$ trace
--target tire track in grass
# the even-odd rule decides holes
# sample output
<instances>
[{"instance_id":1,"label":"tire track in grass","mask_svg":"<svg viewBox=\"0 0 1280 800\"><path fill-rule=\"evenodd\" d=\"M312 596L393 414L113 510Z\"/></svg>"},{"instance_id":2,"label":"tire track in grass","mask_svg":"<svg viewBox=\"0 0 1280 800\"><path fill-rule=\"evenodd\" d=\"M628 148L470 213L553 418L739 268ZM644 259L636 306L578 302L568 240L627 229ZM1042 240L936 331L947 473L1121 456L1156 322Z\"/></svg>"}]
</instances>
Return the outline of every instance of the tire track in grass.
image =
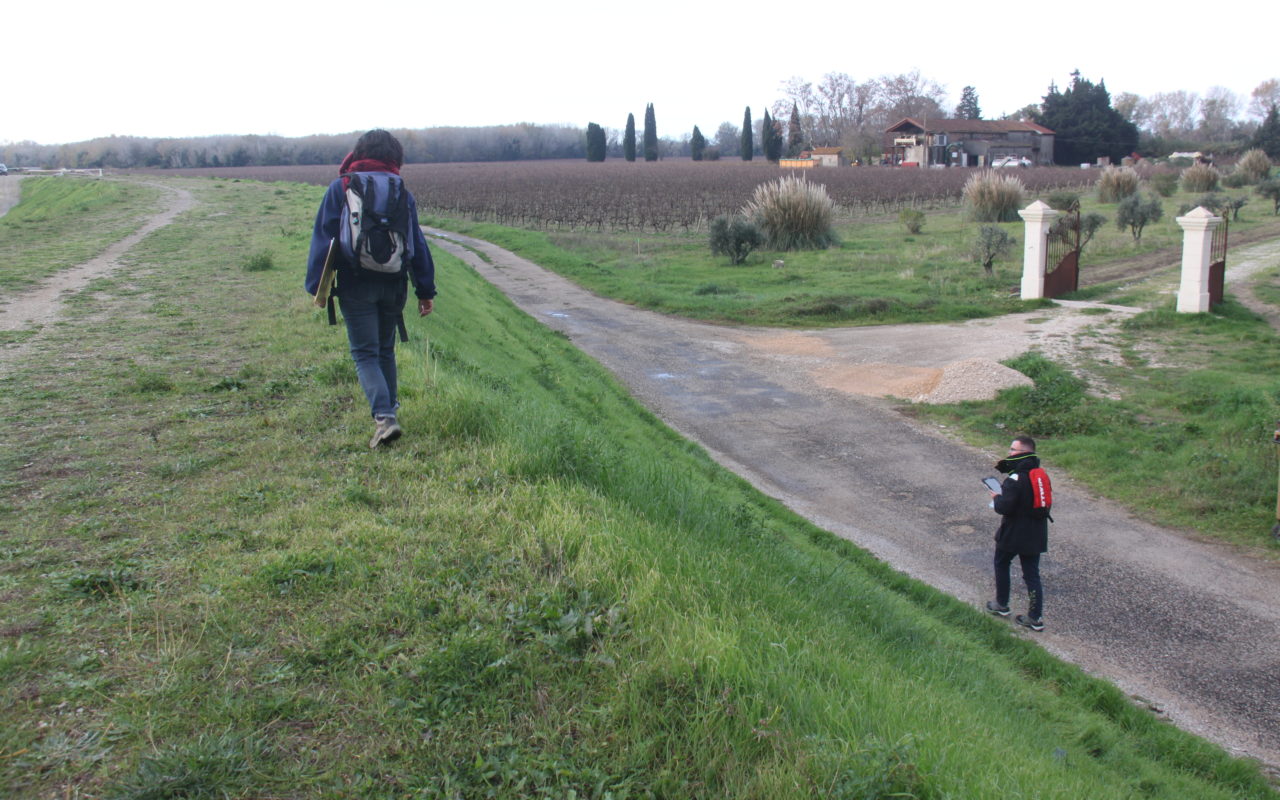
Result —
<instances>
[{"instance_id":1,"label":"tire track in grass","mask_svg":"<svg viewBox=\"0 0 1280 800\"><path fill-rule=\"evenodd\" d=\"M188 191L164 185L147 183L161 190L166 201L166 207L146 220L137 231L109 245L97 256L73 268L57 272L37 288L14 296L0 308L0 331L20 331L49 324L55 321L62 312L66 298L84 289L91 281L110 274L119 267L121 258L150 234L168 225L179 215L195 206L194 196ZM0 372L8 371L9 366L25 354L33 338L0 349Z\"/></svg>"}]
</instances>

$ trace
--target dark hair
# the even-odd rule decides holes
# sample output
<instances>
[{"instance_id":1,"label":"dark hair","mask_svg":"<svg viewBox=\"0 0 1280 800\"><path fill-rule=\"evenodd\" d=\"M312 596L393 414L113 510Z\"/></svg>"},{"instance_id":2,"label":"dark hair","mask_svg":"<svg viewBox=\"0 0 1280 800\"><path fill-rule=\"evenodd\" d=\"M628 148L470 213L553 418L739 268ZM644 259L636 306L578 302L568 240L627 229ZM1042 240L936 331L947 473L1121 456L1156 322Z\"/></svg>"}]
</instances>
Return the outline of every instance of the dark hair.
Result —
<instances>
[{"instance_id":1,"label":"dark hair","mask_svg":"<svg viewBox=\"0 0 1280 800\"><path fill-rule=\"evenodd\" d=\"M1021 444L1032 452L1036 452L1036 445L1035 441L1032 437L1025 435L1019 435L1014 438L1013 441Z\"/></svg>"},{"instance_id":2,"label":"dark hair","mask_svg":"<svg viewBox=\"0 0 1280 800\"><path fill-rule=\"evenodd\" d=\"M366 159L378 160L394 164L398 167L403 165L403 149L401 143L390 133L382 129L375 129L369 131L360 137L352 151L355 160Z\"/></svg>"}]
</instances>

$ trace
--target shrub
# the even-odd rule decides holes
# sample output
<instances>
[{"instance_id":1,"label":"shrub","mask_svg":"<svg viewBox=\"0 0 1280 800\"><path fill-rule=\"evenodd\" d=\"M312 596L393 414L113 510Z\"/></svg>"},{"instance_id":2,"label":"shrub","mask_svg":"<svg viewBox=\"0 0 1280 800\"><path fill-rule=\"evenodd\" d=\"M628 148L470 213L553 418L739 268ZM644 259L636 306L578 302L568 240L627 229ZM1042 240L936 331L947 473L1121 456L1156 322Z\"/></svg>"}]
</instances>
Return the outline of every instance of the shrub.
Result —
<instances>
[{"instance_id":1,"label":"shrub","mask_svg":"<svg viewBox=\"0 0 1280 800\"><path fill-rule=\"evenodd\" d=\"M1240 188L1252 183L1245 174L1237 170L1224 176L1221 181L1222 186L1226 188Z\"/></svg>"},{"instance_id":2,"label":"shrub","mask_svg":"<svg viewBox=\"0 0 1280 800\"><path fill-rule=\"evenodd\" d=\"M1178 176L1172 173L1165 172L1162 172L1151 175L1148 179L1149 186L1162 197L1170 197L1177 191L1178 181Z\"/></svg>"},{"instance_id":3,"label":"shrub","mask_svg":"<svg viewBox=\"0 0 1280 800\"><path fill-rule=\"evenodd\" d=\"M1239 213L1240 209L1248 203L1248 197L1243 195L1242 196L1231 198L1226 198L1222 207L1224 213L1230 211L1232 221L1238 221Z\"/></svg>"},{"instance_id":4,"label":"shrub","mask_svg":"<svg viewBox=\"0 0 1280 800\"><path fill-rule=\"evenodd\" d=\"M1108 166L1103 171L1098 182L1098 193L1099 201L1105 203L1114 203L1136 194L1138 190L1140 179L1136 171L1130 167L1122 167Z\"/></svg>"},{"instance_id":5,"label":"shrub","mask_svg":"<svg viewBox=\"0 0 1280 800\"><path fill-rule=\"evenodd\" d=\"M909 234L920 234L925 222L925 216L923 212L913 209L902 209L899 214L899 222L903 224Z\"/></svg>"},{"instance_id":6,"label":"shrub","mask_svg":"<svg viewBox=\"0 0 1280 800\"><path fill-rule=\"evenodd\" d=\"M242 263L242 269L247 272L267 271L274 268L274 260L271 251L262 250L257 252L252 255Z\"/></svg>"},{"instance_id":7,"label":"shrub","mask_svg":"<svg viewBox=\"0 0 1280 800\"><path fill-rule=\"evenodd\" d=\"M1051 192L1046 199L1047 204L1053 209L1065 212L1073 212L1079 209L1079 193L1074 191L1064 189Z\"/></svg>"},{"instance_id":8,"label":"shrub","mask_svg":"<svg viewBox=\"0 0 1280 800\"><path fill-rule=\"evenodd\" d=\"M732 219L721 215L711 222L709 241L712 255L727 255L733 265L741 264L751 252L763 243L764 238L759 228L749 220L736 216Z\"/></svg>"},{"instance_id":9,"label":"shrub","mask_svg":"<svg viewBox=\"0 0 1280 800\"><path fill-rule=\"evenodd\" d=\"M834 205L824 186L810 182L802 177L789 176L757 186L752 199L744 208L744 213L755 222L763 233L766 246L772 249L785 251L811 249L825 249L837 241L832 225Z\"/></svg>"},{"instance_id":10,"label":"shrub","mask_svg":"<svg viewBox=\"0 0 1280 800\"><path fill-rule=\"evenodd\" d=\"M1025 186L1020 179L1012 175L998 173L993 170L985 170L971 176L964 186L962 192L964 202L970 219L981 222L1007 222L1019 220L1018 211L1025 202Z\"/></svg>"},{"instance_id":11,"label":"shrub","mask_svg":"<svg viewBox=\"0 0 1280 800\"><path fill-rule=\"evenodd\" d=\"M1143 229L1149 224L1159 220L1163 215L1163 209L1161 199L1154 195L1149 195L1144 199L1140 194L1133 194L1121 201L1117 209L1117 225L1120 230L1129 229L1135 241L1140 242Z\"/></svg>"},{"instance_id":12,"label":"shrub","mask_svg":"<svg viewBox=\"0 0 1280 800\"><path fill-rule=\"evenodd\" d=\"M1214 214L1222 217L1228 212L1228 198L1222 194L1210 192L1202 195L1190 203L1179 206L1179 216L1184 216L1196 207L1202 207Z\"/></svg>"},{"instance_id":13,"label":"shrub","mask_svg":"<svg viewBox=\"0 0 1280 800\"><path fill-rule=\"evenodd\" d=\"M1084 248L1106 222L1106 216L1096 212L1081 215L1073 214L1066 214L1056 218L1047 235L1051 241L1056 240L1071 244L1075 243L1077 228L1079 232L1079 249L1082 257Z\"/></svg>"},{"instance_id":14,"label":"shrub","mask_svg":"<svg viewBox=\"0 0 1280 800\"><path fill-rule=\"evenodd\" d=\"M993 277L993 264L996 259L1006 254L1012 246L1014 242L1013 238L1003 229L994 225L985 225L980 228L971 248L971 252L975 261L982 263L985 272L988 277Z\"/></svg>"},{"instance_id":15,"label":"shrub","mask_svg":"<svg viewBox=\"0 0 1280 800\"><path fill-rule=\"evenodd\" d=\"M1273 213L1280 214L1280 177L1274 177L1261 181L1255 188L1255 192L1263 197L1272 201L1274 206Z\"/></svg>"},{"instance_id":16,"label":"shrub","mask_svg":"<svg viewBox=\"0 0 1280 800\"><path fill-rule=\"evenodd\" d=\"M1242 175L1247 185L1255 184L1268 178L1272 167L1272 162L1263 150L1254 148L1244 153L1236 165L1233 175Z\"/></svg>"},{"instance_id":17,"label":"shrub","mask_svg":"<svg viewBox=\"0 0 1280 800\"><path fill-rule=\"evenodd\" d=\"M1207 164L1197 163L1184 170L1181 176L1181 183L1184 191L1195 192L1209 192L1217 188L1220 176L1216 169Z\"/></svg>"}]
</instances>

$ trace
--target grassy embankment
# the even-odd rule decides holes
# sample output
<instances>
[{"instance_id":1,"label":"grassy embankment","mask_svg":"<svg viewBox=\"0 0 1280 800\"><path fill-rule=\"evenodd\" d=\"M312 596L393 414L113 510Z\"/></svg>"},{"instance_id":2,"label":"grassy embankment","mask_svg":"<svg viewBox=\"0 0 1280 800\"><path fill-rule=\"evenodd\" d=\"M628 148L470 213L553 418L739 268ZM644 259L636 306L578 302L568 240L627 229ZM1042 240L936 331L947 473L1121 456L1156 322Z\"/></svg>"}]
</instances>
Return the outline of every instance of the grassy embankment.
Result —
<instances>
[{"instance_id":1,"label":"grassy embankment","mask_svg":"<svg viewBox=\"0 0 1280 800\"><path fill-rule=\"evenodd\" d=\"M438 314L409 322L413 341L401 348L405 438L386 451L367 451L368 421L340 328L329 328L299 290L310 218L321 191L312 187L191 181L200 205L135 249L130 273L100 280L72 299L66 321L47 328L2 381L3 467L0 668L0 793L6 796L181 797L900 797L1275 798L1256 769L1138 709L1119 691L1053 659L1005 625L907 578L761 497L638 407L596 364L522 314L459 262L441 253ZM18 232L34 246L60 228L52 222Z\"/></svg>"},{"instance_id":2,"label":"grassy embankment","mask_svg":"<svg viewBox=\"0 0 1280 800\"><path fill-rule=\"evenodd\" d=\"M1230 300L1212 315L1173 314L1174 268L1145 279L1092 286L1076 296L1149 309L1119 325L1117 315L1098 314L1097 327L1079 341L1070 371L1032 356L1011 363L1038 381L1036 388L1007 391L994 402L910 410L959 428L974 443L987 448L1002 444L1014 429L1042 438L1049 465L1068 470L1098 494L1121 501L1148 519L1277 555L1280 545L1269 536L1276 509L1277 448L1270 443L1271 425L1280 415L1280 340L1267 325ZM965 253L977 224L965 221L959 208L930 215L922 233L912 236L894 218L841 225L841 247L821 252L753 255L746 265L736 267L710 255L703 236L631 236L534 232L442 219L433 222L506 246L600 293L657 310L715 321L814 327L918 321L941 321L1035 309L1007 295L1020 279L1020 245L989 281ZM1139 244L1114 225L1115 207L1085 194L1082 210L1102 213L1112 219L1085 249L1083 270L1179 245L1181 233L1172 216L1198 195L1179 193L1164 201L1165 218L1147 228ZM1268 205L1254 199L1232 226L1232 234L1280 228ZM1280 297L1280 280L1274 271L1255 278L1262 299ZM1010 234L1021 240L1021 223L1004 223ZM782 271L770 267L775 256L787 261Z\"/></svg>"}]
</instances>

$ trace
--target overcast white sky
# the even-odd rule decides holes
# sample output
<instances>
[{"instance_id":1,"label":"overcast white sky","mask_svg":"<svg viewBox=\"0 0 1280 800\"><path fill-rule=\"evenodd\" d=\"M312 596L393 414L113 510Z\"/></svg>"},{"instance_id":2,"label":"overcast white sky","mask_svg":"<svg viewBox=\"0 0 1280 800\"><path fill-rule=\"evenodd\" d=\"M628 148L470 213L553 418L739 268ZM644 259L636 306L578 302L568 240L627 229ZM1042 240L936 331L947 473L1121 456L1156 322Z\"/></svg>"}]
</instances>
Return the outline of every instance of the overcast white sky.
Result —
<instances>
[{"instance_id":1,"label":"overcast white sky","mask_svg":"<svg viewBox=\"0 0 1280 800\"><path fill-rule=\"evenodd\" d=\"M242 0L203 4L127 0L38 4L26 0L4 12L0 37L5 74L0 91L0 142L69 143L107 135L167 137L258 133L291 136L393 127L465 126L525 122L623 127L630 112L642 128L645 104L653 102L659 135L677 138L697 124L709 138L724 120L739 125L746 105L757 119L782 94L781 85L792 75L816 82L827 72L846 72L858 81L914 70L946 87L952 109L965 85L976 86L984 116L990 118L1040 100L1051 80L1065 86L1073 68L1112 91L1147 95L1180 89L1200 93L1218 84L1247 98L1260 81L1279 76L1274 6L1255 0L1181 13L1171 4L1154 7L1142 18L1138 6L1098 1L990 6L949 3L757 5L774 10L748 13L749 3L676 2L672 0L430 3L419 0L288 3ZM1192 53L1196 42L1208 43L1207 53Z\"/></svg>"}]
</instances>

